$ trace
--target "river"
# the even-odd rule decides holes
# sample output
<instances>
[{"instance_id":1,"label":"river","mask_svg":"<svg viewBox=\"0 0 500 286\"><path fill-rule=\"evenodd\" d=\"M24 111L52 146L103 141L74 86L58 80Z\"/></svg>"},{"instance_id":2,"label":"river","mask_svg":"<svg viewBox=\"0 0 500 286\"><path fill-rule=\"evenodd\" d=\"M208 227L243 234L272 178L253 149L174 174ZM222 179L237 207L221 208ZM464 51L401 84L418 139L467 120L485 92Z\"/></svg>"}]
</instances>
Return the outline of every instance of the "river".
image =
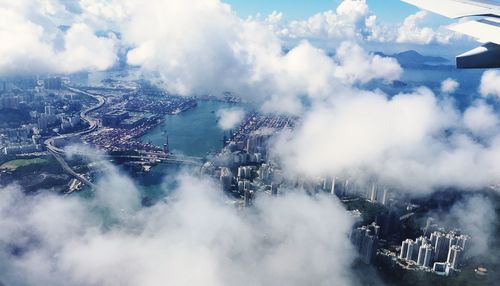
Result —
<instances>
[{"instance_id":1,"label":"river","mask_svg":"<svg viewBox=\"0 0 500 286\"><path fill-rule=\"evenodd\" d=\"M166 143L167 134L169 139L169 144L171 152L188 156L203 157L208 153L220 150L223 146L223 141L224 131L218 127L216 114L218 110L244 105L215 101L199 101L196 107L176 115L166 115L164 122L141 137L140 140L144 142L150 142L156 145L161 146ZM175 175L186 166L171 164L163 164L154 167L151 171L134 178L135 182L140 185L143 194L154 201L165 196L165 192L175 186Z\"/></svg>"},{"instance_id":2,"label":"river","mask_svg":"<svg viewBox=\"0 0 500 286\"><path fill-rule=\"evenodd\" d=\"M176 115L166 115L163 123L150 131L139 139L144 142L151 142L156 145L161 146L166 143L166 139L168 134L170 150L174 153L197 157L203 157L209 152L219 151L222 148L224 131L218 127L216 112L221 109L233 107L237 105L229 103L214 101L199 101L198 106L189 110Z\"/></svg>"}]
</instances>

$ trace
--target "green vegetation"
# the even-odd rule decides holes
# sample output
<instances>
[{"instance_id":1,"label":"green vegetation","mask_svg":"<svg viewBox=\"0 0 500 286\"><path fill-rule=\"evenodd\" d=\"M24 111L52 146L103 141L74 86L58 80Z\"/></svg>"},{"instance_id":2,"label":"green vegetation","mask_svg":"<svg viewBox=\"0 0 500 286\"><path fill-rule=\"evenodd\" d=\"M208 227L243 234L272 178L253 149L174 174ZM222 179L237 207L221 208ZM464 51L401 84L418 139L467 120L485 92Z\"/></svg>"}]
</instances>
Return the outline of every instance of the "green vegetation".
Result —
<instances>
[{"instance_id":1,"label":"green vegetation","mask_svg":"<svg viewBox=\"0 0 500 286\"><path fill-rule=\"evenodd\" d=\"M46 158L42 158L38 157L39 158L25 159L18 159L6 162L0 166L0 169L7 170L12 170L10 171L16 170L21 167L26 167L34 165L40 165L48 163L50 161Z\"/></svg>"},{"instance_id":2,"label":"green vegetation","mask_svg":"<svg viewBox=\"0 0 500 286\"><path fill-rule=\"evenodd\" d=\"M52 156L42 158L43 161L38 161L38 163L28 164L23 165L16 168L14 172L15 176L21 177L27 174L39 174L44 173L55 174L59 175L60 174L64 174L64 171L59 164Z\"/></svg>"},{"instance_id":3,"label":"green vegetation","mask_svg":"<svg viewBox=\"0 0 500 286\"><path fill-rule=\"evenodd\" d=\"M368 224L374 221L377 215L387 210L383 205L372 203L366 200L362 199L352 199L343 203L349 211L358 209L362 214L363 223Z\"/></svg>"}]
</instances>

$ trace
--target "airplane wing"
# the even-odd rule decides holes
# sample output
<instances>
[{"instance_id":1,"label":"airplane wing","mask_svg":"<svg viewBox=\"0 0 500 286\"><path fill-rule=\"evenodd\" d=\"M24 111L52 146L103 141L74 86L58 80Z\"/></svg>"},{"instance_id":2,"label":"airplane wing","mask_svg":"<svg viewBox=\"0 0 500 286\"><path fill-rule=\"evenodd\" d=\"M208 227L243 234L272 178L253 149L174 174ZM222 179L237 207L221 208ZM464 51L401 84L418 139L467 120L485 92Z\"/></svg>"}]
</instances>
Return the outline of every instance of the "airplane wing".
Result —
<instances>
[{"instance_id":1,"label":"airplane wing","mask_svg":"<svg viewBox=\"0 0 500 286\"><path fill-rule=\"evenodd\" d=\"M500 3L495 1L475 0L402 0L402 1L413 5L425 10L448 17L453 19L474 16L493 16L500 17Z\"/></svg>"},{"instance_id":2,"label":"airplane wing","mask_svg":"<svg viewBox=\"0 0 500 286\"><path fill-rule=\"evenodd\" d=\"M481 18L476 20L465 20L450 26L448 28L456 32L468 35L475 38L484 45L456 57L458 68L500 68L500 2L492 0L402 0L402 1L432 12L451 18L456 19L470 17Z\"/></svg>"}]
</instances>

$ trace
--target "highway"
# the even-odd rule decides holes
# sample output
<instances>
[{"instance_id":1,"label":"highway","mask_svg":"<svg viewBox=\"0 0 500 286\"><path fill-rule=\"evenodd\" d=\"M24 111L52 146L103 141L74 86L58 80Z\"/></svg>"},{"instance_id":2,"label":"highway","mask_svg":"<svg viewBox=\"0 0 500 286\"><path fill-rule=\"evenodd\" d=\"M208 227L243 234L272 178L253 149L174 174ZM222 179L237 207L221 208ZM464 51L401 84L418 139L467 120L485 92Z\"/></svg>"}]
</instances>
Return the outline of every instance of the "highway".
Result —
<instances>
[{"instance_id":1,"label":"highway","mask_svg":"<svg viewBox=\"0 0 500 286\"><path fill-rule=\"evenodd\" d=\"M64 159L65 154L64 150L55 146L55 141L73 137L76 136L82 136L97 130L98 126L98 121L94 119L89 116L90 113L99 109L104 106L106 100L102 96L89 93L85 91L70 87L68 87L69 90L77 93L86 95L95 98L99 103L80 112L80 116L82 120L86 122L90 126L86 130L78 132L66 134L49 138L44 142L47 149L55 158L61 166L63 170L73 177L94 190L98 190L98 186L91 182L87 179L81 175L75 172Z\"/></svg>"},{"instance_id":2,"label":"highway","mask_svg":"<svg viewBox=\"0 0 500 286\"><path fill-rule=\"evenodd\" d=\"M189 165L200 166L204 164L204 159L200 157L180 156L174 155L170 155L166 157L154 154L134 155L120 155L98 154L93 154L92 156L97 158L106 159L121 159L140 160L144 161L151 160L157 161L159 163L167 163L165 164L174 163L180 163ZM81 156L85 156L89 154L81 152L75 152L74 155Z\"/></svg>"},{"instance_id":3,"label":"highway","mask_svg":"<svg viewBox=\"0 0 500 286\"><path fill-rule=\"evenodd\" d=\"M61 155L49 149L49 151L55 158L61 166L65 172L66 172L73 177L84 184L88 186L94 190L99 190L99 187L95 184L81 175L75 172L68 164Z\"/></svg>"},{"instance_id":4,"label":"highway","mask_svg":"<svg viewBox=\"0 0 500 286\"><path fill-rule=\"evenodd\" d=\"M61 166L63 170L76 179L94 190L98 190L99 187L81 175L75 172L64 159L65 154L65 150L58 148L55 144L56 140L61 140L77 136L83 136L92 132L98 129L99 125L97 120L89 116L89 114L103 107L106 102L102 96L71 87L67 87L70 91L95 98L99 103L80 112L80 118L90 126L86 130L52 137L47 139L44 143L47 149L55 158ZM132 155L105 155L95 155L95 156L109 159L118 158L141 160L158 160L159 163L179 163L197 166L201 166L203 163L203 159L196 157L180 156L170 155L166 157L160 156L156 154ZM86 156L90 154L76 152L75 155Z\"/></svg>"},{"instance_id":5,"label":"highway","mask_svg":"<svg viewBox=\"0 0 500 286\"><path fill-rule=\"evenodd\" d=\"M98 126L98 121L92 118L87 114L92 112L101 108L105 104L105 100L102 96L89 93L82 90L77 89L68 87L69 90L77 93L86 95L94 98L98 100L98 104L90 107L80 112L81 119L89 125L89 128L83 131L61 135L47 139L45 142L47 149L55 151L62 154L65 151L55 146L55 141L72 137L77 136L82 136L97 130Z\"/></svg>"}]
</instances>

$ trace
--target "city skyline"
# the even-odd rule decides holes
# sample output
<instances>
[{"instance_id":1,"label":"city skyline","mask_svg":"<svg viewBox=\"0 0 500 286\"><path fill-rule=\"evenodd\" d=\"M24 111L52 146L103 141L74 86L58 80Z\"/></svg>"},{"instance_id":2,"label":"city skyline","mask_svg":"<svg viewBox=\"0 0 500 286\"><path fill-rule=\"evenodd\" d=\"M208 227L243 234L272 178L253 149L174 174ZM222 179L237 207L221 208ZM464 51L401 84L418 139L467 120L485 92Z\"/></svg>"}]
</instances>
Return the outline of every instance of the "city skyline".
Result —
<instances>
[{"instance_id":1,"label":"city skyline","mask_svg":"<svg viewBox=\"0 0 500 286\"><path fill-rule=\"evenodd\" d=\"M312 1L170 0L0 0L0 286L43 285L145 285L206 286L343 285L347 286L496 285L500 275L500 72L497 68L499 8L495 1L457 0L318 0Z\"/></svg>"}]
</instances>

